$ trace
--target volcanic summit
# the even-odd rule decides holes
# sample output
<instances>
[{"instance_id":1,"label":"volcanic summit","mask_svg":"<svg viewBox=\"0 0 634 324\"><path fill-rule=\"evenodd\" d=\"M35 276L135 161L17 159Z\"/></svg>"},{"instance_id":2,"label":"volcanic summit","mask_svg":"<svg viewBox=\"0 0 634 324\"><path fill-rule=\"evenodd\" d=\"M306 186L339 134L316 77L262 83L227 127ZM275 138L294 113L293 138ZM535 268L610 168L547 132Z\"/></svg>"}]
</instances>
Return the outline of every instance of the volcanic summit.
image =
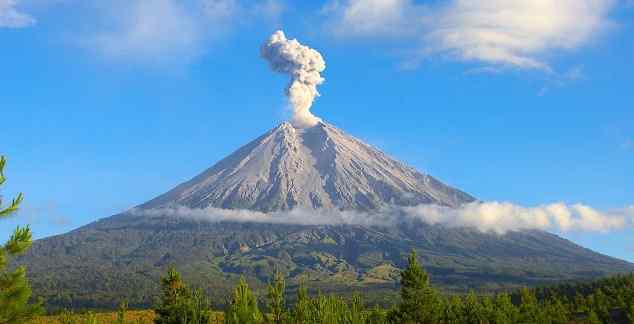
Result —
<instances>
[{"instance_id":1,"label":"volcanic summit","mask_svg":"<svg viewBox=\"0 0 634 324\"><path fill-rule=\"evenodd\" d=\"M374 210L391 205L408 206L423 204L434 204L453 207L476 200L470 195L448 186L433 178L395 160L378 150L331 125L323 122L309 128L296 128L285 122L235 152L196 177L140 207L145 208L157 208L169 206L186 206L190 208L202 208L213 207L227 209L246 209L266 212L299 208L309 209Z\"/></svg>"}]
</instances>

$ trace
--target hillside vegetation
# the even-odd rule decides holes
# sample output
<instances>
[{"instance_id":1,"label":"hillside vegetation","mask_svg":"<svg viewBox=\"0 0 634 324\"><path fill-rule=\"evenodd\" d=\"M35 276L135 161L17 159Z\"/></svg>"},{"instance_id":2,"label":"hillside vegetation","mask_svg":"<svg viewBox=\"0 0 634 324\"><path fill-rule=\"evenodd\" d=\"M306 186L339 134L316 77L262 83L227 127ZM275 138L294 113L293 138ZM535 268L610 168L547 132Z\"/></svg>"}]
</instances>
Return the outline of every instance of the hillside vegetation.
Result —
<instances>
[{"instance_id":1,"label":"hillside vegetation","mask_svg":"<svg viewBox=\"0 0 634 324\"><path fill-rule=\"evenodd\" d=\"M66 311L58 315L38 317L30 323L92 324L97 323L255 323L327 323L331 324L382 323L544 323L634 323L634 274L619 276L591 282L571 283L532 289L523 288L512 293L503 293L486 296L479 296L472 292L465 295L443 295L430 284L430 277L419 263L416 253L412 253L404 270L400 272L400 296L391 307L369 306L360 295L355 293L351 298L317 292L311 294L303 285L297 289L292 303L287 300L287 287L283 276L278 272L268 286L266 294L258 296L250 289L246 281L241 279L224 306L224 311L213 310L207 296L199 289L192 289L183 281L179 273L173 268L161 278L161 294L152 310L140 311L127 311L124 304L117 313L99 313L73 314Z\"/></svg>"}]
</instances>

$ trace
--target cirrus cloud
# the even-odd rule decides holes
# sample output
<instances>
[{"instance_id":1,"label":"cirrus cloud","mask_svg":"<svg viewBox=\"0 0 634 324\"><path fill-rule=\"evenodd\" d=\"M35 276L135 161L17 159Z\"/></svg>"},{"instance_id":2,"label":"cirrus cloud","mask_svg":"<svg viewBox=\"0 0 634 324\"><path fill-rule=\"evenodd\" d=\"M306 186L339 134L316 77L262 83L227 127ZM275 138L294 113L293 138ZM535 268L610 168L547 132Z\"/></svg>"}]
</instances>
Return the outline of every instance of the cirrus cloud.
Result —
<instances>
[{"instance_id":1,"label":"cirrus cloud","mask_svg":"<svg viewBox=\"0 0 634 324\"><path fill-rule=\"evenodd\" d=\"M34 18L29 15L22 12L17 9L17 4L18 4L16 0L0 0L0 27L13 28L20 28L27 27L32 25L36 22Z\"/></svg>"},{"instance_id":2,"label":"cirrus cloud","mask_svg":"<svg viewBox=\"0 0 634 324\"><path fill-rule=\"evenodd\" d=\"M556 52L573 50L586 45L612 25L609 14L615 6L615 0L452 0L438 4L419 4L412 0L348 0L344 1L331 1L323 10L333 18L329 23L333 32L342 37L388 37L408 38L407 46L421 57L439 55L458 60L524 69L551 70L549 59Z\"/></svg>"},{"instance_id":3,"label":"cirrus cloud","mask_svg":"<svg viewBox=\"0 0 634 324\"><path fill-rule=\"evenodd\" d=\"M114 0L105 5L101 4L93 6L93 10L90 14L98 18L99 24L90 28L89 32L82 32L76 36L82 46L107 59L122 60L129 60L146 63L170 63L190 60L207 51L212 41L229 33L238 26L252 21L275 20L282 12L284 8L279 0L244 1L240 0L196 0L192 1L164 0L147 1L141 0L122 1Z\"/></svg>"}]
</instances>

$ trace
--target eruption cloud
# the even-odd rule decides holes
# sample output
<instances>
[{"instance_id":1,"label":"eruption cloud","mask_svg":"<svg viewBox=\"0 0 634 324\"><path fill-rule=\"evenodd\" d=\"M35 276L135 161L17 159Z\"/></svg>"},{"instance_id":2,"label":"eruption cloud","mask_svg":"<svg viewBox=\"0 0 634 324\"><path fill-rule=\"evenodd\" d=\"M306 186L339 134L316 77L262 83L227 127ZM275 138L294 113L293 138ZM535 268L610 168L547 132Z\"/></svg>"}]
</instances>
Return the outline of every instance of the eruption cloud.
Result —
<instances>
[{"instance_id":1,"label":"eruption cloud","mask_svg":"<svg viewBox=\"0 0 634 324\"><path fill-rule=\"evenodd\" d=\"M234 210L214 208L194 209L181 206L164 207L155 209L132 209L129 213L138 216L183 218L197 221L220 222L240 222L305 225L350 225L373 226L393 226L414 221L452 228L471 228L486 233L493 233L501 235L514 231L537 230L565 232L608 232L634 228L634 207L627 207L619 210L601 211L582 204L572 204L556 203L530 207L521 206L505 202L474 202L455 208L436 205L421 205L409 207L388 207L375 212L299 209L269 213L246 210Z\"/></svg>"},{"instance_id":2,"label":"eruption cloud","mask_svg":"<svg viewBox=\"0 0 634 324\"><path fill-rule=\"evenodd\" d=\"M283 31L279 30L272 34L268 41L262 45L261 52L261 56L268 61L271 69L276 72L287 74L291 77L290 83L286 90L292 110L293 115L291 119L292 125L297 128L305 128L313 126L322 120L310 113L310 109L315 99L319 94L317 87L326 80L319 74L326 69L325 61L320 53L315 50L301 44L295 39L287 39Z\"/></svg>"}]
</instances>

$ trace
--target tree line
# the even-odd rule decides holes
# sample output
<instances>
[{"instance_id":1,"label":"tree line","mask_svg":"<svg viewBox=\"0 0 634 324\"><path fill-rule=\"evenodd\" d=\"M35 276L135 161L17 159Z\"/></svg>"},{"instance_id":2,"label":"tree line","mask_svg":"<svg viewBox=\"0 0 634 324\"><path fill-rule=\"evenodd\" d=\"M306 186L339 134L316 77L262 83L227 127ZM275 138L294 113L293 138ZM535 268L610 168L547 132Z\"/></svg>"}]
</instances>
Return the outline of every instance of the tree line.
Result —
<instances>
[{"instance_id":1,"label":"tree line","mask_svg":"<svg viewBox=\"0 0 634 324\"><path fill-rule=\"evenodd\" d=\"M524 288L513 294L503 293L491 296L479 296L472 292L463 296L444 296L430 284L429 276L418 262L416 253L412 252L408 259L408 265L401 273L400 301L390 309L366 307L360 295L354 295L350 301L339 296L318 294L311 296L305 286L300 285L295 303L289 306L285 300L286 290L284 276L278 272L269 284L267 294L260 302L243 277L236 286L225 311L224 323L231 324L252 323L273 324L301 323L346 324L368 324L391 323L395 324L470 323L476 324L521 323L529 324L538 323L634 323L634 275L614 277L589 284L565 285L550 288L534 289ZM162 295L159 303L154 309L157 316L155 323L169 324L176 323L210 323L212 313L209 304L200 290L192 290L185 285L177 271L173 267L161 281ZM588 285L596 288L587 290ZM260 310L261 303L265 308Z\"/></svg>"}]
</instances>

